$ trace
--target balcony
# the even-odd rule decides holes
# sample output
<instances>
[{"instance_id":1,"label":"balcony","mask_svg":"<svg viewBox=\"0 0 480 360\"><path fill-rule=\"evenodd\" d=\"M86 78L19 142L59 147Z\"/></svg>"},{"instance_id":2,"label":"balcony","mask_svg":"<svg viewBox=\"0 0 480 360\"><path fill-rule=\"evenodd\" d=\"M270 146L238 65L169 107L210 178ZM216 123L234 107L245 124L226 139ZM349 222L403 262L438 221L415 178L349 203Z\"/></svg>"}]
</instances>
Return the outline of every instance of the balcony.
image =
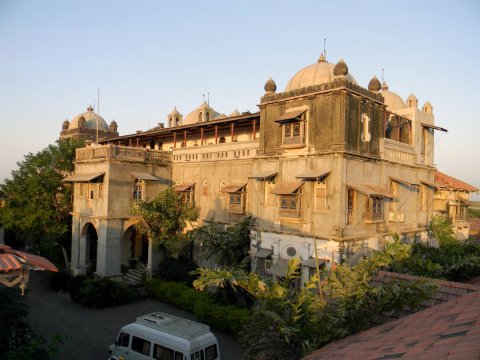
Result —
<instances>
[{"instance_id":1,"label":"balcony","mask_svg":"<svg viewBox=\"0 0 480 360\"><path fill-rule=\"evenodd\" d=\"M108 145L92 146L84 148L76 149L76 162L83 162L103 160L112 160L137 162L161 164L171 163L171 152L167 151L154 150L138 147L118 146L120 145L106 144Z\"/></svg>"}]
</instances>

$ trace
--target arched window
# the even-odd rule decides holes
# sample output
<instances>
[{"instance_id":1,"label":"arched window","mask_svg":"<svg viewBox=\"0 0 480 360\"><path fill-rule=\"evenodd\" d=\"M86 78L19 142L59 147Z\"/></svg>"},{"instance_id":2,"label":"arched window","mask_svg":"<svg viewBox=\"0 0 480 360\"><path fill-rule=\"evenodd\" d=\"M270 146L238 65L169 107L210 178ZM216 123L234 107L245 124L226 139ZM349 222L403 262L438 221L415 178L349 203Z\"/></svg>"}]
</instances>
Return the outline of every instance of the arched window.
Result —
<instances>
[{"instance_id":1,"label":"arched window","mask_svg":"<svg viewBox=\"0 0 480 360\"><path fill-rule=\"evenodd\" d=\"M220 143L226 143L226 141L225 137L220 137L219 142Z\"/></svg>"},{"instance_id":2,"label":"arched window","mask_svg":"<svg viewBox=\"0 0 480 360\"><path fill-rule=\"evenodd\" d=\"M401 142L406 144L410 144L410 132L411 134L410 125L408 121L402 125L402 126L400 130L400 140Z\"/></svg>"},{"instance_id":3,"label":"arched window","mask_svg":"<svg viewBox=\"0 0 480 360\"><path fill-rule=\"evenodd\" d=\"M223 190L226 185L225 181L223 179L220 183L219 188L220 195L225 195L225 192Z\"/></svg>"},{"instance_id":4,"label":"arched window","mask_svg":"<svg viewBox=\"0 0 480 360\"><path fill-rule=\"evenodd\" d=\"M204 180L202 183L202 196L208 196L208 185L207 180Z\"/></svg>"}]
</instances>

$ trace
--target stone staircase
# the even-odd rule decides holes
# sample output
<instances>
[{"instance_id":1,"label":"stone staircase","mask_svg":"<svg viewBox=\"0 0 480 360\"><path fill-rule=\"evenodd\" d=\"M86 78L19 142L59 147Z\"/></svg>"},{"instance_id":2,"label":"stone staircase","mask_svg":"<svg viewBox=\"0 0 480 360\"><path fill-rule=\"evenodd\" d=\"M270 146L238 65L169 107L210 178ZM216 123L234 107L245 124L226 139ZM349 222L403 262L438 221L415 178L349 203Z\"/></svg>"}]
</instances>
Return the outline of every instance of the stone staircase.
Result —
<instances>
[{"instance_id":1,"label":"stone staircase","mask_svg":"<svg viewBox=\"0 0 480 360\"><path fill-rule=\"evenodd\" d=\"M137 286L142 284L146 274L147 269L145 264L139 262L135 267L136 268L130 268L123 276L123 282L128 285L133 286Z\"/></svg>"}]
</instances>

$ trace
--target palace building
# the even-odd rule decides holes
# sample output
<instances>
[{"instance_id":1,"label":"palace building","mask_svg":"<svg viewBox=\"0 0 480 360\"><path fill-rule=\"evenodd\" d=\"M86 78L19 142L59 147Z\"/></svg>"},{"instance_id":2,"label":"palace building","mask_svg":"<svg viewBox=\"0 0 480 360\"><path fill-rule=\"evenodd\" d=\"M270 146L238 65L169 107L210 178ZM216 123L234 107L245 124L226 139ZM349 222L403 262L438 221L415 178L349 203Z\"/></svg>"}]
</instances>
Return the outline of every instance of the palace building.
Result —
<instances>
[{"instance_id":1,"label":"palace building","mask_svg":"<svg viewBox=\"0 0 480 360\"><path fill-rule=\"evenodd\" d=\"M301 257L303 282L309 277L318 262L327 268L336 263L353 260L383 247L395 232L405 241L428 241L428 224L434 213L441 210L450 214L449 201L453 199L459 210L468 203L468 192L479 190L471 187L458 194L445 193L446 203L436 203L435 192L446 187L437 181L434 163L434 137L436 131L447 131L435 124L432 105L427 101L420 109L416 96L410 95L405 101L374 76L366 87L358 84L345 62L329 63L322 55L317 61L295 73L282 92L271 78L266 82L257 112L222 114L205 102L184 117L176 108L168 114L165 128L162 124L150 130L122 136L116 134L116 123L107 137L76 151L75 172L65 180L74 184L74 199L72 241L72 267L75 273L84 273L90 265L100 276L120 276L122 265L128 266L132 260L145 263L148 271L155 272L161 257L149 240L136 233L134 226L139 219L130 212L132 199L152 200L161 190L174 186L184 201L194 202L201 212L196 225L211 221L226 225L236 223L251 215L251 253L253 270L268 276L280 277L285 274L287 261L293 257ZM197 246L196 260L203 261Z\"/></svg>"}]
</instances>

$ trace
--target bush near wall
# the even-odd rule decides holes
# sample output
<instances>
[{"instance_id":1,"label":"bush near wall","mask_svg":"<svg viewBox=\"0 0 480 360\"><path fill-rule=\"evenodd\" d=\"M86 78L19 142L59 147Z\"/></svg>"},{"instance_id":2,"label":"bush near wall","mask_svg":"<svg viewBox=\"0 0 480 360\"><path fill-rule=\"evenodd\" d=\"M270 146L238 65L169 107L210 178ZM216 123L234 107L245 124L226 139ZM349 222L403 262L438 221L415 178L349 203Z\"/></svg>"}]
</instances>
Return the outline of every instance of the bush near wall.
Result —
<instances>
[{"instance_id":1,"label":"bush near wall","mask_svg":"<svg viewBox=\"0 0 480 360\"><path fill-rule=\"evenodd\" d=\"M145 287L150 296L158 300L178 307L193 312L198 320L211 326L219 330L225 331L236 335L240 332L250 317L250 311L233 306L223 306L215 303L208 293L197 291L191 288L186 284L182 283L170 282L158 279L152 279L145 282Z\"/></svg>"}]
</instances>

